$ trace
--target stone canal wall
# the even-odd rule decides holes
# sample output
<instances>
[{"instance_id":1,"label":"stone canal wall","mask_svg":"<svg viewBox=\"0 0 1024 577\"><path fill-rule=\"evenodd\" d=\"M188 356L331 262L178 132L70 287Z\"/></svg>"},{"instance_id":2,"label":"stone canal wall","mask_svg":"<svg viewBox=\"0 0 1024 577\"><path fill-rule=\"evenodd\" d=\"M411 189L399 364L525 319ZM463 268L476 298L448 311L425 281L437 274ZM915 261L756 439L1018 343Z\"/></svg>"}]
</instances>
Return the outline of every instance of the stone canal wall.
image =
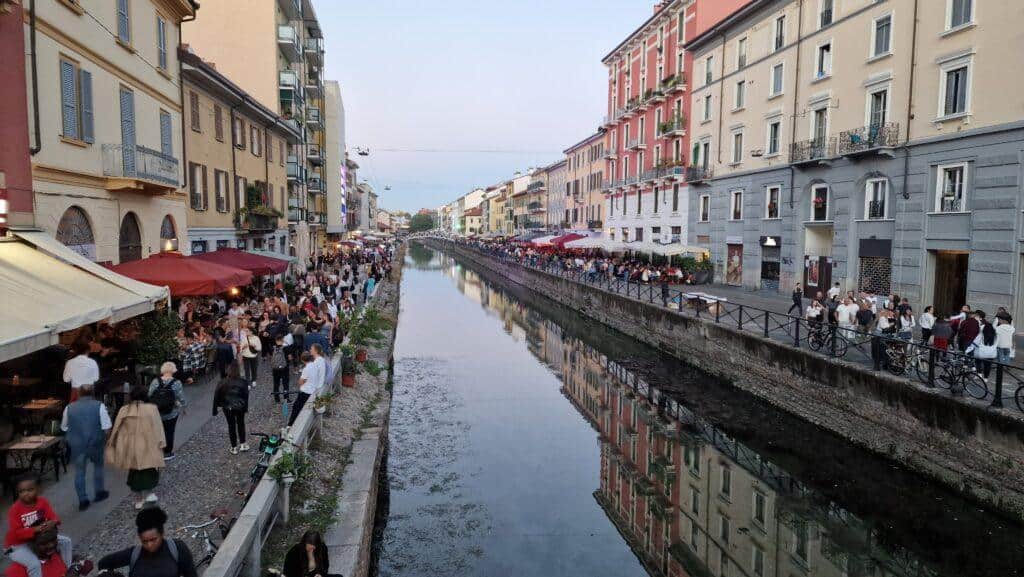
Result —
<instances>
[{"instance_id":1,"label":"stone canal wall","mask_svg":"<svg viewBox=\"0 0 1024 577\"><path fill-rule=\"evenodd\" d=\"M673 312L656 304L649 304L517 264L498 261L475 252L438 241L427 242L574 309L587 316L725 380L771 404L942 483L972 499L1019 520L1024 518L1024 420L1006 411L996 411L950 399L947 394L861 367L827 358L757 335Z\"/></svg>"}]
</instances>

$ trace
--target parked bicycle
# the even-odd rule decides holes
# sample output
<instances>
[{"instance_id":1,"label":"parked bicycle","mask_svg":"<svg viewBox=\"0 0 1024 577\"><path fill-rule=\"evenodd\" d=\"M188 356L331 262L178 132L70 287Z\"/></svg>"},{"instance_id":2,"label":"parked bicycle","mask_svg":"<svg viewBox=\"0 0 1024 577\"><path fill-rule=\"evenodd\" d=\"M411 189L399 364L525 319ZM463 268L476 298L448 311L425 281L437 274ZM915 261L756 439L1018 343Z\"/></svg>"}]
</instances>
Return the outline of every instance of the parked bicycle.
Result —
<instances>
[{"instance_id":1,"label":"parked bicycle","mask_svg":"<svg viewBox=\"0 0 1024 577\"><path fill-rule=\"evenodd\" d=\"M250 473L249 487L244 492L240 491L239 494L244 495L244 500L248 501L266 472L270 468L270 463L273 457L282 446L288 442L284 437L274 434L252 433L250 434L261 438L258 448L259 458Z\"/></svg>"},{"instance_id":2,"label":"parked bicycle","mask_svg":"<svg viewBox=\"0 0 1024 577\"><path fill-rule=\"evenodd\" d=\"M210 520L204 523L195 525L187 525L181 528L180 532L186 534L190 534L193 540L199 539L202 534L202 542L204 549L204 556L195 563L196 569L211 562L219 550L220 544L214 541L209 534L209 528L216 525L220 536L221 544L227 536L234 519L224 522L229 512L225 509L221 509L211 513Z\"/></svg>"},{"instance_id":3,"label":"parked bicycle","mask_svg":"<svg viewBox=\"0 0 1024 577\"><path fill-rule=\"evenodd\" d=\"M937 387L950 390L952 394L961 394L965 392L971 397L977 399L985 399L988 395L988 385L976 369L973 359L958 355L938 356L933 372L934 376L934 383ZM929 367L929 361L926 355L921 356L918 366L918 378L927 383Z\"/></svg>"}]
</instances>

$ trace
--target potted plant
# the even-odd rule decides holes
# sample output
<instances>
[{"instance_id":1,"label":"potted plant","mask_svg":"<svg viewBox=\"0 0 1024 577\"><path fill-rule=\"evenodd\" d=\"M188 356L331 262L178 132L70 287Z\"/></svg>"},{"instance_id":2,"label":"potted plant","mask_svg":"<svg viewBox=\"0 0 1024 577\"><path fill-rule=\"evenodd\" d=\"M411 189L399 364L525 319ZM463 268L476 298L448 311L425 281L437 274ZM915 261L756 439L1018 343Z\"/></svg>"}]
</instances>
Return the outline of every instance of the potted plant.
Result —
<instances>
[{"instance_id":1,"label":"potted plant","mask_svg":"<svg viewBox=\"0 0 1024 577\"><path fill-rule=\"evenodd\" d=\"M314 402L314 409L317 414L324 414L327 410L334 397L334 395L330 393L326 393L317 397Z\"/></svg>"},{"instance_id":2,"label":"potted plant","mask_svg":"<svg viewBox=\"0 0 1024 577\"><path fill-rule=\"evenodd\" d=\"M293 451L284 451L273 465L269 468L268 473L269 476L279 482L289 485L309 472L311 465L309 458L301 452Z\"/></svg>"},{"instance_id":3,"label":"potted plant","mask_svg":"<svg viewBox=\"0 0 1024 577\"><path fill-rule=\"evenodd\" d=\"M353 360L342 361L342 387L354 388L355 384L355 378L359 371L357 363Z\"/></svg>"}]
</instances>

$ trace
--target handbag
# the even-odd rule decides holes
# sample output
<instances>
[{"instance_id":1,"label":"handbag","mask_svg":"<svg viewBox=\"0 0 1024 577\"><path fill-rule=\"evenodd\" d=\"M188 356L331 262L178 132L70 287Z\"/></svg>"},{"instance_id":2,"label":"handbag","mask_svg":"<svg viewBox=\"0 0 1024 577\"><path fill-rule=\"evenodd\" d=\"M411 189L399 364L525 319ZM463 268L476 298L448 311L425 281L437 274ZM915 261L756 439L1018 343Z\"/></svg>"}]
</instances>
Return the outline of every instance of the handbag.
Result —
<instances>
[{"instance_id":1,"label":"handbag","mask_svg":"<svg viewBox=\"0 0 1024 577\"><path fill-rule=\"evenodd\" d=\"M253 335L249 335L248 340L249 348L256 352L261 352L261 342L259 338Z\"/></svg>"}]
</instances>

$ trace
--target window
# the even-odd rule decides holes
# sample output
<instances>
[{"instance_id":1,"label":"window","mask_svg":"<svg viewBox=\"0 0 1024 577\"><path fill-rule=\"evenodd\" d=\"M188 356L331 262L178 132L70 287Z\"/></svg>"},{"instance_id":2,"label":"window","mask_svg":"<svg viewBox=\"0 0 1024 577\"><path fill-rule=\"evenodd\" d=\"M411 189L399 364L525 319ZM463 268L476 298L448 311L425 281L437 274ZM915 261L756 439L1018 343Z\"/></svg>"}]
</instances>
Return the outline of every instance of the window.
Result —
<instances>
[{"instance_id":1,"label":"window","mask_svg":"<svg viewBox=\"0 0 1024 577\"><path fill-rule=\"evenodd\" d=\"M250 125L249 137L250 141L250 150L253 155L258 157L262 155L262 138L261 133L258 127L254 125Z\"/></svg>"},{"instance_id":2,"label":"window","mask_svg":"<svg viewBox=\"0 0 1024 577\"><path fill-rule=\"evenodd\" d=\"M168 66L167 57L167 24L165 19L161 16L157 16L157 37L158 59L158 65L161 70L166 70Z\"/></svg>"},{"instance_id":3,"label":"window","mask_svg":"<svg viewBox=\"0 0 1024 577\"><path fill-rule=\"evenodd\" d=\"M959 60L942 67L941 86L942 101L940 105L940 116L949 116L965 114L968 112L969 91L969 61Z\"/></svg>"},{"instance_id":4,"label":"window","mask_svg":"<svg viewBox=\"0 0 1024 577\"><path fill-rule=\"evenodd\" d=\"M223 110L220 105L216 104L214 106L214 117L215 137L217 141L224 142L223 117Z\"/></svg>"},{"instance_id":5,"label":"window","mask_svg":"<svg viewBox=\"0 0 1024 577\"><path fill-rule=\"evenodd\" d=\"M779 154L780 146L781 120L776 118L768 121L766 149L766 156L773 156Z\"/></svg>"},{"instance_id":6,"label":"window","mask_svg":"<svg viewBox=\"0 0 1024 577\"><path fill-rule=\"evenodd\" d=\"M699 532L699 528L696 523L691 521L690 525L691 525L690 537L691 545L695 550L698 546Z\"/></svg>"},{"instance_id":7,"label":"window","mask_svg":"<svg viewBox=\"0 0 1024 577\"><path fill-rule=\"evenodd\" d=\"M798 522L794 530L794 535L793 550L794 556L805 566L809 558L809 531L807 521Z\"/></svg>"},{"instance_id":8,"label":"window","mask_svg":"<svg viewBox=\"0 0 1024 577\"><path fill-rule=\"evenodd\" d=\"M225 171L214 169L215 191L215 204L217 212L226 212L229 210L227 193L229 186L228 173Z\"/></svg>"},{"instance_id":9,"label":"window","mask_svg":"<svg viewBox=\"0 0 1024 577\"><path fill-rule=\"evenodd\" d=\"M236 147L243 150L245 149L246 145L245 127L244 120L240 118L233 118L233 142Z\"/></svg>"},{"instance_id":10,"label":"window","mask_svg":"<svg viewBox=\"0 0 1024 577\"><path fill-rule=\"evenodd\" d=\"M281 166L284 166L286 158L285 149L285 140L280 140L279 143L279 162Z\"/></svg>"},{"instance_id":11,"label":"window","mask_svg":"<svg viewBox=\"0 0 1024 577\"><path fill-rule=\"evenodd\" d=\"M674 213L678 212L679 204L679 184L673 184L672 201L672 212Z\"/></svg>"},{"instance_id":12,"label":"window","mask_svg":"<svg viewBox=\"0 0 1024 577\"><path fill-rule=\"evenodd\" d=\"M829 203L830 191L828 185L817 185L812 188L810 213L812 221L825 221L829 220Z\"/></svg>"},{"instance_id":13,"label":"window","mask_svg":"<svg viewBox=\"0 0 1024 577\"><path fill-rule=\"evenodd\" d=\"M737 132L732 135L732 147L731 156L733 165L734 164L742 163L743 153L744 136L743 132Z\"/></svg>"},{"instance_id":14,"label":"window","mask_svg":"<svg viewBox=\"0 0 1024 577\"><path fill-rule=\"evenodd\" d=\"M764 494L759 491L755 490L753 494L753 506L752 517L754 521L762 525L764 525L766 521L766 498Z\"/></svg>"},{"instance_id":15,"label":"window","mask_svg":"<svg viewBox=\"0 0 1024 577\"><path fill-rule=\"evenodd\" d=\"M833 20L833 0L821 0L820 4L819 19L819 28L823 28L832 24Z\"/></svg>"},{"instance_id":16,"label":"window","mask_svg":"<svg viewBox=\"0 0 1024 577\"><path fill-rule=\"evenodd\" d=\"M823 147L827 137L828 121L828 107L822 107L812 111L811 122L811 137L817 146ZM823 150L821 154L814 153L819 156L824 156Z\"/></svg>"},{"instance_id":17,"label":"window","mask_svg":"<svg viewBox=\"0 0 1024 577\"><path fill-rule=\"evenodd\" d=\"M709 55L705 62L705 85L711 84L713 80L713 65L714 57Z\"/></svg>"},{"instance_id":18,"label":"window","mask_svg":"<svg viewBox=\"0 0 1024 577\"><path fill-rule=\"evenodd\" d=\"M784 15L778 17L775 21L773 44L773 52L781 49L785 44L785 38L786 18Z\"/></svg>"},{"instance_id":19,"label":"window","mask_svg":"<svg viewBox=\"0 0 1024 577\"><path fill-rule=\"evenodd\" d=\"M118 40L128 45L131 41L130 17L129 6L129 0L117 0L117 26Z\"/></svg>"},{"instance_id":20,"label":"window","mask_svg":"<svg viewBox=\"0 0 1024 577\"><path fill-rule=\"evenodd\" d=\"M267 162L272 164L274 161L273 157L274 143L273 137L268 133L267 136L266 146Z\"/></svg>"},{"instance_id":21,"label":"window","mask_svg":"<svg viewBox=\"0 0 1024 577\"><path fill-rule=\"evenodd\" d=\"M699 201L699 222L709 222L710 212L710 195L701 195Z\"/></svg>"},{"instance_id":22,"label":"window","mask_svg":"<svg viewBox=\"0 0 1024 577\"><path fill-rule=\"evenodd\" d=\"M721 482L720 491L721 495L728 497L731 496L731 469L727 466L722 466L721 471ZM736 195L740 194L740 205L742 202L742 192L733 192L734 204L736 203ZM734 209L734 215L735 213L735 207Z\"/></svg>"},{"instance_id":23,"label":"window","mask_svg":"<svg viewBox=\"0 0 1024 577\"><path fill-rule=\"evenodd\" d=\"M719 565L719 576L724 577L728 575L729 563L729 558L726 552L722 549L718 549Z\"/></svg>"},{"instance_id":24,"label":"window","mask_svg":"<svg viewBox=\"0 0 1024 577\"><path fill-rule=\"evenodd\" d=\"M868 93L867 125L871 130L870 138L875 138L875 135L880 127L887 121L889 88L885 87Z\"/></svg>"},{"instance_id":25,"label":"window","mask_svg":"<svg viewBox=\"0 0 1024 577\"><path fill-rule=\"evenodd\" d=\"M948 9L947 26L947 30L953 29L973 23L973 0L949 0Z\"/></svg>"},{"instance_id":26,"label":"window","mask_svg":"<svg viewBox=\"0 0 1024 577\"><path fill-rule=\"evenodd\" d=\"M744 37L737 40L737 69L743 68L746 64L747 60L747 39L748 38Z\"/></svg>"},{"instance_id":27,"label":"window","mask_svg":"<svg viewBox=\"0 0 1024 577\"><path fill-rule=\"evenodd\" d=\"M172 118L169 112L160 109L159 114L160 137L161 147L161 153L168 156L173 156L172 123Z\"/></svg>"},{"instance_id":28,"label":"window","mask_svg":"<svg viewBox=\"0 0 1024 577\"><path fill-rule=\"evenodd\" d=\"M711 120L712 110L712 96L710 93L705 95L703 99L702 114L702 121L707 122Z\"/></svg>"},{"instance_id":29,"label":"window","mask_svg":"<svg viewBox=\"0 0 1024 577\"><path fill-rule=\"evenodd\" d=\"M642 208L642 194L640 190L638 190L636 196L636 213L637 215L641 214ZM639 238L636 240L640 240Z\"/></svg>"},{"instance_id":30,"label":"window","mask_svg":"<svg viewBox=\"0 0 1024 577\"><path fill-rule=\"evenodd\" d=\"M881 56L891 52L892 14L876 18L873 25L872 52L873 57Z\"/></svg>"},{"instance_id":31,"label":"window","mask_svg":"<svg viewBox=\"0 0 1024 577\"><path fill-rule=\"evenodd\" d=\"M192 130L198 132L202 131L201 130L199 95L194 91L189 91L190 117L190 125Z\"/></svg>"},{"instance_id":32,"label":"window","mask_svg":"<svg viewBox=\"0 0 1024 577\"><path fill-rule=\"evenodd\" d=\"M643 228L639 227L635 227L635 242L643 242ZM634 439L634 449L632 457L632 459L635 463L636 458L635 455L635 437ZM639 195L638 197L638 204L639 202Z\"/></svg>"},{"instance_id":33,"label":"window","mask_svg":"<svg viewBox=\"0 0 1024 577\"><path fill-rule=\"evenodd\" d=\"M190 205L193 210L206 210L207 206L208 198L206 190L207 180L207 170L206 166L193 163L189 163L189 191Z\"/></svg>"},{"instance_id":34,"label":"window","mask_svg":"<svg viewBox=\"0 0 1024 577\"><path fill-rule=\"evenodd\" d=\"M872 179L867 181L865 195L865 219L886 219L886 203L888 188L888 181L885 179Z\"/></svg>"},{"instance_id":35,"label":"window","mask_svg":"<svg viewBox=\"0 0 1024 577\"><path fill-rule=\"evenodd\" d=\"M90 143L94 142L94 129L91 76L90 72L80 69L77 64L69 60L60 59L62 126L62 135L66 138Z\"/></svg>"},{"instance_id":36,"label":"window","mask_svg":"<svg viewBox=\"0 0 1024 577\"><path fill-rule=\"evenodd\" d=\"M734 110L739 110L745 107L745 88L746 84L744 80L741 80L736 83L735 89L734 100Z\"/></svg>"},{"instance_id":37,"label":"window","mask_svg":"<svg viewBox=\"0 0 1024 577\"><path fill-rule=\"evenodd\" d=\"M755 546L753 549L752 558L752 567L754 575L759 577L763 577L765 573L764 572L765 556L763 550Z\"/></svg>"},{"instance_id":38,"label":"window","mask_svg":"<svg viewBox=\"0 0 1024 577\"><path fill-rule=\"evenodd\" d=\"M831 42L829 42L818 46L816 54L816 67L815 78L824 78L830 76L832 71L832 46Z\"/></svg>"},{"instance_id":39,"label":"window","mask_svg":"<svg viewBox=\"0 0 1024 577\"><path fill-rule=\"evenodd\" d=\"M659 189L656 185L653 189L653 213L658 214L659 198Z\"/></svg>"},{"instance_id":40,"label":"window","mask_svg":"<svg viewBox=\"0 0 1024 577\"><path fill-rule=\"evenodd\" d=\"M966 188L967 163L939 166L938 170L936 212L966 212L965 196Z\"/></svg>"},{"instance_id":41,"label":"window","mask_svg":"<svg viewBox=\"0 0 1024 577\"><path fill-rule=\"evenodd\" d=\"M766 202L765 219L776 219L780 218L780 209L779 204L781 193L781 187L777 185L771 185L766 187L766 192L765 196Z\"/></svg>"},{"instance_id":42,"label":"window","mask_svg":"<svg viewBox=\"0 0 1024 577\"><path fill-rule=\"evenodd\" d=\"M778 63L772 67L771 74L770 97L773 97L782 94L784 87L784 63Z\"/></svg>"}]
</instances>

